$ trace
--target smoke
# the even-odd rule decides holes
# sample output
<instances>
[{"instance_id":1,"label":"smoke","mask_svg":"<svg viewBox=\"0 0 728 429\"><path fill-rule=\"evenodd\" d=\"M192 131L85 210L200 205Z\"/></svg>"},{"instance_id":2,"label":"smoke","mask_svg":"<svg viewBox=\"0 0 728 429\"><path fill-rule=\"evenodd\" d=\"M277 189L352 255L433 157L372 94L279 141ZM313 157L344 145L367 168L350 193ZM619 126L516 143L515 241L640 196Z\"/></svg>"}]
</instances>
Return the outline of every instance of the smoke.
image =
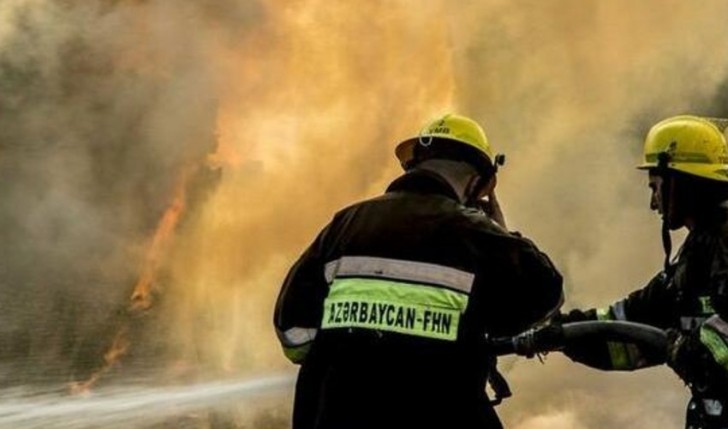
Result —
<instances>
[{"instance_id":1,"label":"smoke","mask_svg":"<svg viewBox=\"0 0 728 429\"><path fill-rule=\"evenodd\" d=\"M114 312L123 307L137 273L151 232L170 198L181 167L202 158L215 144L214 130L217 90L203 47L194 48L197 38L182 32L184 10L177 10L172 20L150 23L147 14L166 12L151 4L98 2L81 6L70 2L40 1L5 2L0 17L4 31L0 40L0 214L0 255L4 264L0 276L0 304L3 313L2 340L2 356L16 362L33 362L33 374L81 372L95 365L115 323ZM18 377L16 371L2 377Z\"/></svg>"},{"instance_id":2,"label":"smoke","mask_svg":"<svg viewBox=\"0 0 728 429\"><path fill-rule=\"evenodd\" d=\"M701 2L700 7L680 1L488 1L453 5L440 1L404 0L349 3L315 0L219 1L215 2L12 0L0 4L0 262L0 377L9 384L24 384L46 376L64 380L81 379L98 367L117 330L146 259L151 239L181 180L188 180L185 209L154 275L152 308L131 323L130 352L106 377L120 379L153 366L164 380L217 378L286 368L270 324L274 298L287 268L334 212L350 202L380 193L399 172L392 154L394 144L418 131L427 118L453 109L481 120L495 148L509 156L499 178L499 194L510 225L532 238L553 257L567 279L567 307L605 306L646 282L660 267L659 223L649 209L644 176L634 170L647 128L662 117L686 112L728 116L728 62L719 51L728 34L721 20L728 8L721 0ZM578 366L559 356L550 356L545 366L529 361L507 362L516 396L500 410L510 427L643 427L679 427L686 394L677 380L662 368L635 374L604 374Z\"/></svg>"},{"instance_id":3,"label":"smoke","mask_svg":"<svg viewBox=\"0 0 728 429\"><path fill-rule=\"evenodd\" d=\"M243 159L241 168L226 171L223 180L177 257L173 296L191 295L186 303L198 309L201 298L222 311L198 317L207 319L204 336L214 333L204 352L225 368L280 365L278 347L270 325L271 311L277 288L288 265L336 209L356 198L379 193L398 169L392 156L392 138L409 134L412 125L451 103L453 84L447 26L434 20L438 8L423 8L417 15L429 26L426 35L418 31L423 22L393 19L407 15L407 4L372 3L353 9L342 4L329 4L316 10L310 2L293 3L270 27L262 27L246 47L248 58L226 57L230 75L236 77L225 100L221 102L218 126L221 146L230 147ZM199 324L189 317L190 308L183 306L182 320L175 324L185 331L199 329ZM364 20L364 16L378 16L384 19ZM201 251L214 257L198 258ZM367 38L353 38L354 34L367 34ZM188 342L182 348L198 347Z\"/></svg>"},{"instance_id":4,"label":"smoke","mask_svg":"<svg viewBox=\"0 0 728 429\"><path fill-rule=\"evenodd\" d=\"M708 47L727 37L716 17L726 13L726 4L706 1L698 8L679 2L587 2L561 1L558 5L531 2L471 5L463 14L484 25L460 26L460 63L458 81L462 86L456 97L469 110L486 119L493 142L511 155L500 182L501 197L512 225L519 227L548 251L566 276L567 307L605 306L643 285L660 269L662 254L657 216L649 212L646 177L633 169L639 158L642 141L650 125L667 116L688 112L721 116L728 114L725 89L728 61ZM535 362L511 361L509 374L516 397L501 410L505 420L517 428L540 427L681 427L687 393L676 377L663 368L632 374L602 374L576 365L559 355L550 357L544 367Z\"/></svg>"}]
</instances>

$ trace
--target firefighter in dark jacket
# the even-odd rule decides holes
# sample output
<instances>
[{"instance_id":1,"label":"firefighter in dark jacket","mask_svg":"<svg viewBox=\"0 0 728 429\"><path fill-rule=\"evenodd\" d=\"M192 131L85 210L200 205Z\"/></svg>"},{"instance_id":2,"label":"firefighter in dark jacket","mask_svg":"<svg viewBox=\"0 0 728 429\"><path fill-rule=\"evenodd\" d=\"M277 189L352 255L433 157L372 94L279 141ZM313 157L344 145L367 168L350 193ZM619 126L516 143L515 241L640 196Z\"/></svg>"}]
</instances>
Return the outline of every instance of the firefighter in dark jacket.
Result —
<instances>
[{"instance_id":1,"label":"firefighter in dark jacket","mask_svg":"<svg viewBox=\"0 0 728 429\"><path fill-rule=\"evenodd\" d=\"M400 143L395 152L407 172L390 184L384 195L352 205L338 212L291 269L280 291L274 317L275 327L287 358L301 365L296 388L293 421L293 429L449 428L462 429L502 428L483 388L496 361L484 340L486 335L511 336L557 313L562 301L562 278L547 257L530 241L507 230L494 193L498 163L481 127L471 119L451 113L430 123L418 136Z\"/></svg>"},{"instance_id":2,"label":"firefighter in dark jacket","mask_svg":"<svg viewBox=\"0 0 728 429\"><path fill-rule=\"evenodd\" d=\"M663 241L666 253L665 268L645 286L607 308L586 311L574 310L562 318L564 322L600 319L638 322L667 330L669 340L668 363L690 388L693 396L688 406L686 427L694 429L728 429L728 266L728 150L725 133L727 120L689 116L677 116L661 121L652 128L646 137L643 164L638 167L649 172L649 186L652 190L651 207L663 216ZM655 356L633 344L613 342L605 343L594 342L567 347L564 352L574 360L604 370L634 370L662 363ZM671 246L669 232L686 226L689 233L675 260L670 262Z\"/></svg>"}]
</instances>

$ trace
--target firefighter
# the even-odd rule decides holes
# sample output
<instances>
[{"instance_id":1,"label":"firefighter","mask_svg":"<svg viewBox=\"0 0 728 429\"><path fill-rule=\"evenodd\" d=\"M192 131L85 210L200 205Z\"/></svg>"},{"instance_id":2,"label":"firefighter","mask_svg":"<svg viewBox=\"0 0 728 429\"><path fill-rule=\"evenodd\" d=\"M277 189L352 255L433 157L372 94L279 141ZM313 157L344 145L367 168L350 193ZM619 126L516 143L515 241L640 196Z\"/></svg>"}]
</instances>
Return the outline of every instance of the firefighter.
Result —
<instances>
[{"instance_id":1,"label":"firefighter","mask_svg":"<svg viewBox=\"0 0 728 429\"><path fill-rule=\"evenodd\" d=\"M645 286L607 308L584 311L574 310L561 318L563 322L590 320L621 320L643 323L667 330L669 339L668 364L688 385L693 396L688 406L686 427L694 429L728 429L728 304L728 149L725 132L728 120L690 116L676 116L664 120L651 127L644 144L644 161L638 168L648 171L648 184L652 193L650 207L661 214L663 221L663 241L666 256L664 269ZM593 343L568 346L564 351L573 360L604 370L634 370L662 363L659 358L634 344L613 342ZM671 248L670 231L686 227L689 232L675 260L670 260Z\"/></svg>"},{"instance_id":2,"label":"firefighter","mask_svg":"<svg viewBox=\"0 0 728 429\"><path fill-rule=\"evenodd\" d=\"M291 269L280 291L274 315L275 327L287 358L301 365L296 386L293 417L293 429L436 428L480 429L502 427L484 388L496 360L486 344L485 335L504 336L515 334L557 313L562 301L562 277L547 257L532 242L505 229L505 221L495 198L496 172L503 157L496 157L481 127L474 120L451 113L432 121L416 136L397 145L396 154L406 172L390 184L384 195L352 205L338 212Z\"/></svg>"}]
</instances>

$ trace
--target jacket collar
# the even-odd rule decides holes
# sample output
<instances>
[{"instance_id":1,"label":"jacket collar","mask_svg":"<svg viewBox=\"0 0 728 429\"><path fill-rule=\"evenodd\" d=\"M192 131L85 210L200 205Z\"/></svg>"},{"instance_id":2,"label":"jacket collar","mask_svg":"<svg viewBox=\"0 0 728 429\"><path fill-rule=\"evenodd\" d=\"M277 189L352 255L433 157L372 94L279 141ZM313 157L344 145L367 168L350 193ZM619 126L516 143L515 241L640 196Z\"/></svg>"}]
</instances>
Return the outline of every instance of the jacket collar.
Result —
<instances>
[{"instance_id":1,"label":"jacket collar","mask_svg":"<svg viewBox=\"0 0 728 429\"><path fill-rule=\"evenodd\" d=\"M432 194L444 196L460 203L460 199L453 187L441 176L435 172L423 169L413 169L393 181L388 187L386 192L408 192L422 194Z\"/></svg>"},{"instance_id":2,"label":"jacket collar","mask_svg":"<svg viewBox=\"0 0 728 429\"><path fill-rule=\"evenodd\" d=\"M714 233L719 230L728 228L728 201L724 201L713 209L704 213L698 218L697 218L695 226L691 232L702 233L706 232L709 233Z\"/></svg>"}]
</instances>

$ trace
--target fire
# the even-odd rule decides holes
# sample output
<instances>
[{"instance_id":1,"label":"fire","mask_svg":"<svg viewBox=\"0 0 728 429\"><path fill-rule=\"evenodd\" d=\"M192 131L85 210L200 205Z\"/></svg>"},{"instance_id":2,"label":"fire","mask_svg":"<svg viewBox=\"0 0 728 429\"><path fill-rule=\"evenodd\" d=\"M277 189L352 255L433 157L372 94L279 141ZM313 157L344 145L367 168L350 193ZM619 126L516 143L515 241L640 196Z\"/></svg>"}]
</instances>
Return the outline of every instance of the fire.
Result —
<instances>
[{"instance_id":1,"label":"fire","mask_svg":"<svg viewBox=\"0 0 728 429\"><path fill-rule=\"evenodd\" d=\"M101 293L109 299L121 288L123 313L97 353L98 364L71 386L75 392L87 391L139 348L136 329L151 327L133 318L155 311L164 329L152 330L179 372L259 371L285 367L270 320L274 297L288 266L337 209L356 200L379 193L400 170L392 155L393 145L435 115L452 109L482 119L495 145L513 157L500 184L509 215L563 264L573 284L605 286L573 289L573 303L608 302L648 276L653 226L643 208L629 205L641 198L632 176L614 172L635 162L634 129L652 116L692 107L725 108L727 63L722 55L698 55L728 33L720 18L728 13L728 1L697 8L688 2L657 0L642 2L531 2L524 8L504 0L483 2L393 1L334 2L302 0L154 2L141 0L86 2L48 1L0 1L0 81L4 86L0 157L3 161L1 220L10 234L0 274L3 291L25 293L24 283L43 285L43 302L9 303L34 316L6 316L18 356L58 358L61 367L87 360L85 345L106 311L83 311ZM602 383L579 377L581 385L564 386L564 375L575 371L565 365L549 371L517 369L533 396L519 399L521 403L565 408L563 401L544 404L541 398L548 389L583 390L603 399ZM150 202L127 196L148 178L170 187L150 220L145 211ZM201 212L196 190L212 167L226 166L225 175ZM126 248L137 245L140 227L148 240L128 272ZM55 302L58 287L74 286L55 311L36 311ZM619 394L618 406L639 404L633 395ZM214 132L220 147L203 162ZM579 401L569 409L594 410L593 403ZM696 32L663 31L689 23ZM644 427L665 421L659 409ZM124 221L116 223L116 203L123 204ZM555 222L569 212L569 229ZM662 388L665 377L647 378ZM563 193L568 183L569 198L553 198ZM202 162L180 170L190 159ZM91 219L93 228L77 227ZM44 339L59 332L51 345ZM44 329L50 320L59 329Z\"/></svg>"},{"instance_id":2,"label":"fire","mask_svg":"<svg viewBox=\"0 0 728 429\"><path fill-rule=\"evenodd\" d=\"M216 47L215 58L222 76L217 132L223 154L232 149L245 158L228 156L232 161L216 193L190 228L185 230L170 264L169 294L177 299L171 340L189 361L198 362L213 374L284 366L269 322L272 303L287 262L294 258L335 210L357 198L381 192L400 169L392 153L394 143L418 128L427 117L452 109L456 91L447 22L437 18L443 3L407 3L366 2L356 6L310 0L291 2L274 0L265 4L266 13L275 19L258 23L242 41ZM421 26L428 28L424 34L414 31Z\"/></svg>"},{"instance_id":3,"label":"fire","mask_svg":"<svg viewBox=\"0 0 728 429\"><path fill-rule=\"evenodd\" d=\"M70 386L70 390L72 394L87 394L95 383L117 363L122 356L126 354L130 346L130 342L128 337L129 329L128 324L124 324L117 332L111 346L104 355L104 365L90 376L86 381L80 382L73 382Z\"/></svg>"},{"instance_id":4,"label":"fire","mask_svg":"<svg viewBox=\"0 0 728 429\"><path fill-rule=\"evenodd\" d=\"M219 83L216 149L206 160L180 174L168 207L161 216L145 254L124 318L129 319L153 309L162 274L170 301L173 334L161 340L173 343L184 359L215 373L281 365L268 320L275 287L279 284L283 261L292 257L338 206L382 189L399 168L391 152L395 140L406 137L428 117L452 109L455 92L451 47L447 24L437 18L442 4L418 8L418 20L410 20L410 4L368 3L360 8L333 4L321 9L315 0L287 3L276 0L265 6L276 21L263 21L233 45L221 44L209 46ZM212 168L223 166L230 167L212 199L205 203L205 209L179 233L180 222L197 203L196 180ZM129 320L112 339L101 367L80 387L89 389L127 354L131 346ZM428 31L420 36L414 29L425 25ZM390 46L383 52L377 46Z\"/></svg>"},{"instance_id":5,"label":"fire","mask_svg":"<svg viewBox=\"0 0 728 429\"><path fill-rule=\"evenodd\" d=\"M72 393L77 394L87 393L98 382L102 376L111 370L129 350L131 343L129 336L130 331L129 318L143 311L149 310L153 304L153 294L160 269L174 237L174 233L187 206L187 194L192 173L198 169L189 169L182 172L176 184L172 200L162 215L142 263L141 271L130 298L131 303L127 308L127 313L110 346L103 356L103 365L86 380L82 382L72 382L70 388Z\"/></svg>"},{"instance_id":6,"label":"fire","mask_svg":"<svg viewBox=\"0 0 728 429\"><path fill-rule=\"evenodd\" d=\"M157 227L143 263L140 276L132 292L130 311L135 312L149 309L153 302L152 292L155 285L160 266L173 238L173 234L186 207L186 197L190 174L182 174L176 185L173 200L162 216Z\"/></svg>"}]
</instances>

